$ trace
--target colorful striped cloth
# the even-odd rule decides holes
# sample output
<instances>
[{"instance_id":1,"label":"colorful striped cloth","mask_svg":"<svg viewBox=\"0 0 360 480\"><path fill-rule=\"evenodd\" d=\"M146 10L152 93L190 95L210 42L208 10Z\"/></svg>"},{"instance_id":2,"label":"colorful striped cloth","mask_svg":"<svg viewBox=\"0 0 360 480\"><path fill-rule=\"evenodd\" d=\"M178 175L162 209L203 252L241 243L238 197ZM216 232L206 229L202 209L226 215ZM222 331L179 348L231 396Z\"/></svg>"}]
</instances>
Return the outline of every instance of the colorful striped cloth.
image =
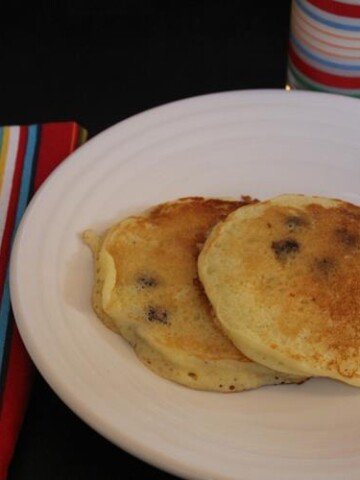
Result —
<instances>
[{"instance_id":1,"label":"colorful striped cloth","mask_svg":"<svg viewBox=\"0 0 360 480\"><path fill-rule=\"evenodd\" d=\"M32 365L23 346L11 313L9 286L9 260L11 244L17 227L33 193L58 164L82 143L86 140L86 131L73 122L49 123L41 125L0 127L0 480L6 479L8 467L12 457L25 410L31 382Z\"/></svg>"},{"instance_id":2,"label":"colorful striped cloth","mask_svg":"<svg viewBox=\"0 0 360 480\"><path fill-rule=\"evenodd\" d=\"M292 7L290 40L289 47L288 84L290 88L317 90L349 95L360 98L360 0L293 0Z\"/></svg>"}]
</instances>

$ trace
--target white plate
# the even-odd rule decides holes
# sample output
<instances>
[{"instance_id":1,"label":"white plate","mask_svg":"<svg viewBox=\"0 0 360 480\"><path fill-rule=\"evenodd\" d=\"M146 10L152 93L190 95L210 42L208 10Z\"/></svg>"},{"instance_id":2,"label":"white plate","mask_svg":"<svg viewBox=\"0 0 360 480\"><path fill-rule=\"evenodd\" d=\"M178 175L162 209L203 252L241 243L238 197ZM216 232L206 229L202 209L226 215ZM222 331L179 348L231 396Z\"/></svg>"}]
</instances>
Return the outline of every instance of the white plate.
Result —
<instances>
[{"instance_id":1,"label":"white plate","mask_svg":"<svg viewBox=\"0 0 360 480\"><path fill-rule=\"evenodd\" d=\"M358 100L316 93L273 91L246 91L224 93L189 99L151 110L114 126L87 143L58 168L31 202L17 234L11 265L11 290L13 306L22 337L39 370L65 403L93 428L124 449L159 467L188 479L279 480L358 480L360 473L360 390L329 380L312 380L300 386L267 387L244 393L226 395L194 391L157 377L142 365L122 339L105 328L97 319L91 309L92 262L89 251L80 241L79 234L88 227L103 228L118 219L156 203L189 195L233 195L248 194L262 198L286 192L313 193L339 197L360 203L360 104Z\"/></svg>"}]
</instances>

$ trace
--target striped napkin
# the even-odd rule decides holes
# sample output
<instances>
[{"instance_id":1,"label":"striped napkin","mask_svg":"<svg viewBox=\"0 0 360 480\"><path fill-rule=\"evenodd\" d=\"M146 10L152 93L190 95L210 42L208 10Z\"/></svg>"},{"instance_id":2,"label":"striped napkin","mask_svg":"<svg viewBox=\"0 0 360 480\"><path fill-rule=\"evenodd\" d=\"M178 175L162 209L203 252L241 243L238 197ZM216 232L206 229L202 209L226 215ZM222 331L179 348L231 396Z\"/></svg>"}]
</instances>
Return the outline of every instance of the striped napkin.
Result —
<instances>
[{"instance_id":1,"label":"striped napkin","mask_svg":"<svg viewBox=\"0 0 360 480\"><path fill-rule=\"evenodd\" d=\"M360 98L360 0L293 0L292 5L290 41L289 47L288 82L290 88L306 89L339 93Z\"/></svg>"},{"instance_id":2,"label":"striped napkin","mask_svg":"<svg viewBox=\"0 0 360 480\"><path fill-rule=\"evenodd\" d=\"M32 364L24 348L12 316L9 291L9 260L11 244L17 227L33 193L60 162L86 140L86 131L73 122L40 124L39 125L0 127L0 480L5 479L14 450L26 407L31 384L32 372Z\"/></svg>"}]
</instances>

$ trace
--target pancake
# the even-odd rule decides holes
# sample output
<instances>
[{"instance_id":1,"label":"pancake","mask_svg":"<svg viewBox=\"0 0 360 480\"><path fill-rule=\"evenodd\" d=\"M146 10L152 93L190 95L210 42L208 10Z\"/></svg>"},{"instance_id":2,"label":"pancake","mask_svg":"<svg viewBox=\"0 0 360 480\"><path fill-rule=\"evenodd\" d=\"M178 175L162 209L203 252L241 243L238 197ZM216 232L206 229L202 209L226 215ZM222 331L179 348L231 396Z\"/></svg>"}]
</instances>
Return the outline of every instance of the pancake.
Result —
<instances>
[{"instance_id":1,"label":"pancake","mask_svg":"<svg viewBox=\"0 0 360 480\"><path fill-rule=\"evenodd\" d=\"M231 212L250 201L229 201L194 197L183 199L161 205L142 215L125 219L98 238L94 232L88 231L84 233L84 240L93 250L95 258L95 285L93 293L93 306L96 313L107 326L124 337L133 347L140 360L154 372L168 379L196 389L232 392L258 387L262 385L300 381L298 377L275 372L246 358L221 331L216 324L212 309L204 293L197 275L197 256L209 230Z\"/></svg>"},{"instance_id":2,"label":"pancake","mask_svg":"<svg viewBox=\"0 0 360 480\"><path fill-rule=\"evenodd\" d=\"M229 215L225 221L214 228L206 242L199 258L199 275L224 331L239 349L250 358L267 366L288 373L329 377L360 387L360 207L339 200L297 195L284 195L271 200L244 207Z\"/></svg>"}]
</instances>

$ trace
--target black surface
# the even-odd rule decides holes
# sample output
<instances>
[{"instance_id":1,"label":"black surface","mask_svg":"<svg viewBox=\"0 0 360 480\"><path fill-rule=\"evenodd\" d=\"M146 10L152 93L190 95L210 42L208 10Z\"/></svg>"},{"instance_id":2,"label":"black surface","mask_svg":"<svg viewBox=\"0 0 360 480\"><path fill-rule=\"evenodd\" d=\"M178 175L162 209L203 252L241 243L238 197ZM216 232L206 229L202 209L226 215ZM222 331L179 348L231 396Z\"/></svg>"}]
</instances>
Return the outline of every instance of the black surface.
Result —
<instances>
[{"instance_id":1,"label":"black surface","mask_svg":"<svg viewBox=\"0 0 360 480\"><path fill-rule=\"evenodd\" d=\"M2 66L0 78L0 125L63 120L77 120L93 135L116 122L150 107L185 97L218 91L249 88L283 88L285 81L286 57L290 0L253 2L197 0L189 1L124 0L96 2L88 0L71 2L59 1L45 2L36 9L31 1L23 8L16 2L0 29L0 55ZM58 480L127 479L165 480L173 477L149 466L118 449L91 430L67 408L37 374L31 399L10 474L10 480Z\"/></svg>"}]
</instances>

